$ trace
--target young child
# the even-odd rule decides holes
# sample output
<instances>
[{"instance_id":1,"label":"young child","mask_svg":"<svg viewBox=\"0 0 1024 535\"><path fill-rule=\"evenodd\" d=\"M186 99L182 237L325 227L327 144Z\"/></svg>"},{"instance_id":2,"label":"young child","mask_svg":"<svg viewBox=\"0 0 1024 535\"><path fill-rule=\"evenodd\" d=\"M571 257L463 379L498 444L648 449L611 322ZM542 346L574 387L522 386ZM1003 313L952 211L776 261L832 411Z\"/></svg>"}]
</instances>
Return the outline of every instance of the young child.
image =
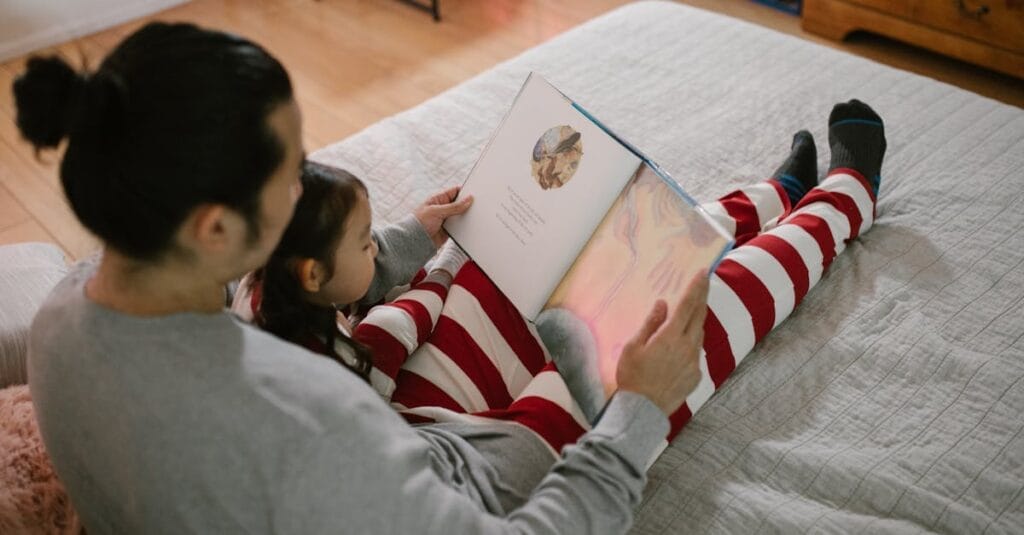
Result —
<instances>
[{"instance_id":1,"label":"young child","mask_svg":"<svg viewBox=\"0 0 1024 535\"><path fill-rule=\"evenodd\" d=\"M575 441L589 426L539 344L523 353L528 362L510 373L522 379L516 397L498 380L486 390L487 408L470 414L443 391L459 390L455 384L441 385L424 381L422 376L402 368L417 349L422 354L418 362L430 368L438 350L429 343L432 335L449 336L456 328L440 315L454 278L468 258L454 244L444 247L428 268L417 273L408 290L389 302L369 309L358 323L355 304L364 297L373 279L378 246L371 235L371 213L366 186L346 171L307 161L301 178L303 189L292 219L266 265L243 278L231 308L241 317L274 334L334 360L364 378L411 423L438 421L474 422L500 420L516 421L535 431L556 453L567 443ZM532 332L519 332L514 336L533 339ZM445 346L436 336L432 342Z\"/></svg>"},{"instance_id":2,"label":"young child","mask_svg":"<svg viewBox=\"0 0 1024 535\"><path fill-rule=\"evenodd\" d=\"M296 205L293 217L272 255L265 265L242 279L232 307L240 316L279 336L328 356L368 380L372 363L369 350L351 339L351 327L345 315L337 310L335 303L353 303L365 293L373 276L377 245L369 233L369 209L365 187L358 179L346 172L305 161L301 179L303 192Z\"/></svg>"}]
</instances>

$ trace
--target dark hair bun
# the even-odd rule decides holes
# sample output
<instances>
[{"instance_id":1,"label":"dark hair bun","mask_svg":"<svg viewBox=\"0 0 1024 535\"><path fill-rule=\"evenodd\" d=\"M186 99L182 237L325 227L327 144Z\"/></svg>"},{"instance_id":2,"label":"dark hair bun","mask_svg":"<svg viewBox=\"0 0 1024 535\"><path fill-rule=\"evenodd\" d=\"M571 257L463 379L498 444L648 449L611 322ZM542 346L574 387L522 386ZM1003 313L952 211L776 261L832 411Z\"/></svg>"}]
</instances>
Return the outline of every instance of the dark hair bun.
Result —
<instances>
[{"instance_id":1,"label":"dark hair bun","mask_svg":"<svg viewBox=\"0 0 1024 535\"><path fill-rule=\"evenodd\" d=\"M69 132L73 120L86 83L86 77L78 73L60 57L33 57L28 61L26 72L17 78L13 85L13 89L17 112L16 123L23 136L37 148L56 147Z\"/></svg>"}]
</instances>

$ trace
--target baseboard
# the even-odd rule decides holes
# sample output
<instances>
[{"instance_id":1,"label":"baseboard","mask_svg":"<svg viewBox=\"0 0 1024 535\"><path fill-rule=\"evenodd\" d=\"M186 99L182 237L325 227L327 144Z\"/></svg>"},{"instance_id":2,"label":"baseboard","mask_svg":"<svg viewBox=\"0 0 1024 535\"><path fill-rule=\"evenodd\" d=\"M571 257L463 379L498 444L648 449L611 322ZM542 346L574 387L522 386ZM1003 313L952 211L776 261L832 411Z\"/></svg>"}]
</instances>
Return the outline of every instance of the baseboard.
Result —
<instances>
[{"instance_id":1,"label":"baseboard","mask_svg":"<svg viewBox=\"0 0 1024 535\"><path fill-rule=\"evenodd\" d=\"M88 17L84 17L48 28L44 28L25 36L9 42L0 43L0 62L54 45L62 43L115 26L124 22L154 13L186 2L189 0L135 0L128 2L123 2L105 11Z\"/></svg>"}]
</instances>

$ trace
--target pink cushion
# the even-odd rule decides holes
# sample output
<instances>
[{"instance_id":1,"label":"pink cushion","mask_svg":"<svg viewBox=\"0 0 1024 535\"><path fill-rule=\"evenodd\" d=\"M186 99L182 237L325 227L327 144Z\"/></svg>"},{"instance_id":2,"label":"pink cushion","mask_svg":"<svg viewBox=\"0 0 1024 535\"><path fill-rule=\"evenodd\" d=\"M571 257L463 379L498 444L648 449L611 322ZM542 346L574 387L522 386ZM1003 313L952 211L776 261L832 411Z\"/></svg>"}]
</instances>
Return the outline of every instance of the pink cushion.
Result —
<instances>
[{"instance_id":1,"label":"pink cushion","mask_svg":"<svg viewBox=\"0 0 1024 535\"><path fill-rule=\"evenodd\" d=\"M80 533L82 529L77 515L73 509L64 487L57 477L44 448L34 414L34 410L27 385L17 385L0 390L0 533L44 533L51 534Z\"/></svg>"}]
</instances>

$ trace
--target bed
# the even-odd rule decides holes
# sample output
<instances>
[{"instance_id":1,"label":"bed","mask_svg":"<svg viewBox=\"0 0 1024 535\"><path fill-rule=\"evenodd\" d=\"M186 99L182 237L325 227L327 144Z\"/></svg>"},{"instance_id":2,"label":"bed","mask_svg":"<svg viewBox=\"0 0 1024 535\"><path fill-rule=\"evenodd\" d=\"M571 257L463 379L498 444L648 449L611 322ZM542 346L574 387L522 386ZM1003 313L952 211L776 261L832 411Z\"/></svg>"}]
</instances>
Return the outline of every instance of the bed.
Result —
<instances>
[{"instance_id":1,"label":"bed","mask_svg":"<svg viewBox=\"0 0 1024 535\"><path fill-rule=\"evenodd\" d=\"M652 467L633 533L722 532L726 533L879 532L1024 533L1024 163L1024 110L925 78L726 17L668 2L639 2L601 16L406 111L312 154L314 159L347 168L368 182L376 218L385 221L401 217L430 192L463 180L530 70L539 72L662 165L697 199L710 199L768 175L788 150L791 134L807 127L819 142L819 169L828 166L826 117L834 102L856 97L871 104L886 121L888 143L876 225L847 249L795 313L757 346Z\"/></svg>"}]
</instances>

